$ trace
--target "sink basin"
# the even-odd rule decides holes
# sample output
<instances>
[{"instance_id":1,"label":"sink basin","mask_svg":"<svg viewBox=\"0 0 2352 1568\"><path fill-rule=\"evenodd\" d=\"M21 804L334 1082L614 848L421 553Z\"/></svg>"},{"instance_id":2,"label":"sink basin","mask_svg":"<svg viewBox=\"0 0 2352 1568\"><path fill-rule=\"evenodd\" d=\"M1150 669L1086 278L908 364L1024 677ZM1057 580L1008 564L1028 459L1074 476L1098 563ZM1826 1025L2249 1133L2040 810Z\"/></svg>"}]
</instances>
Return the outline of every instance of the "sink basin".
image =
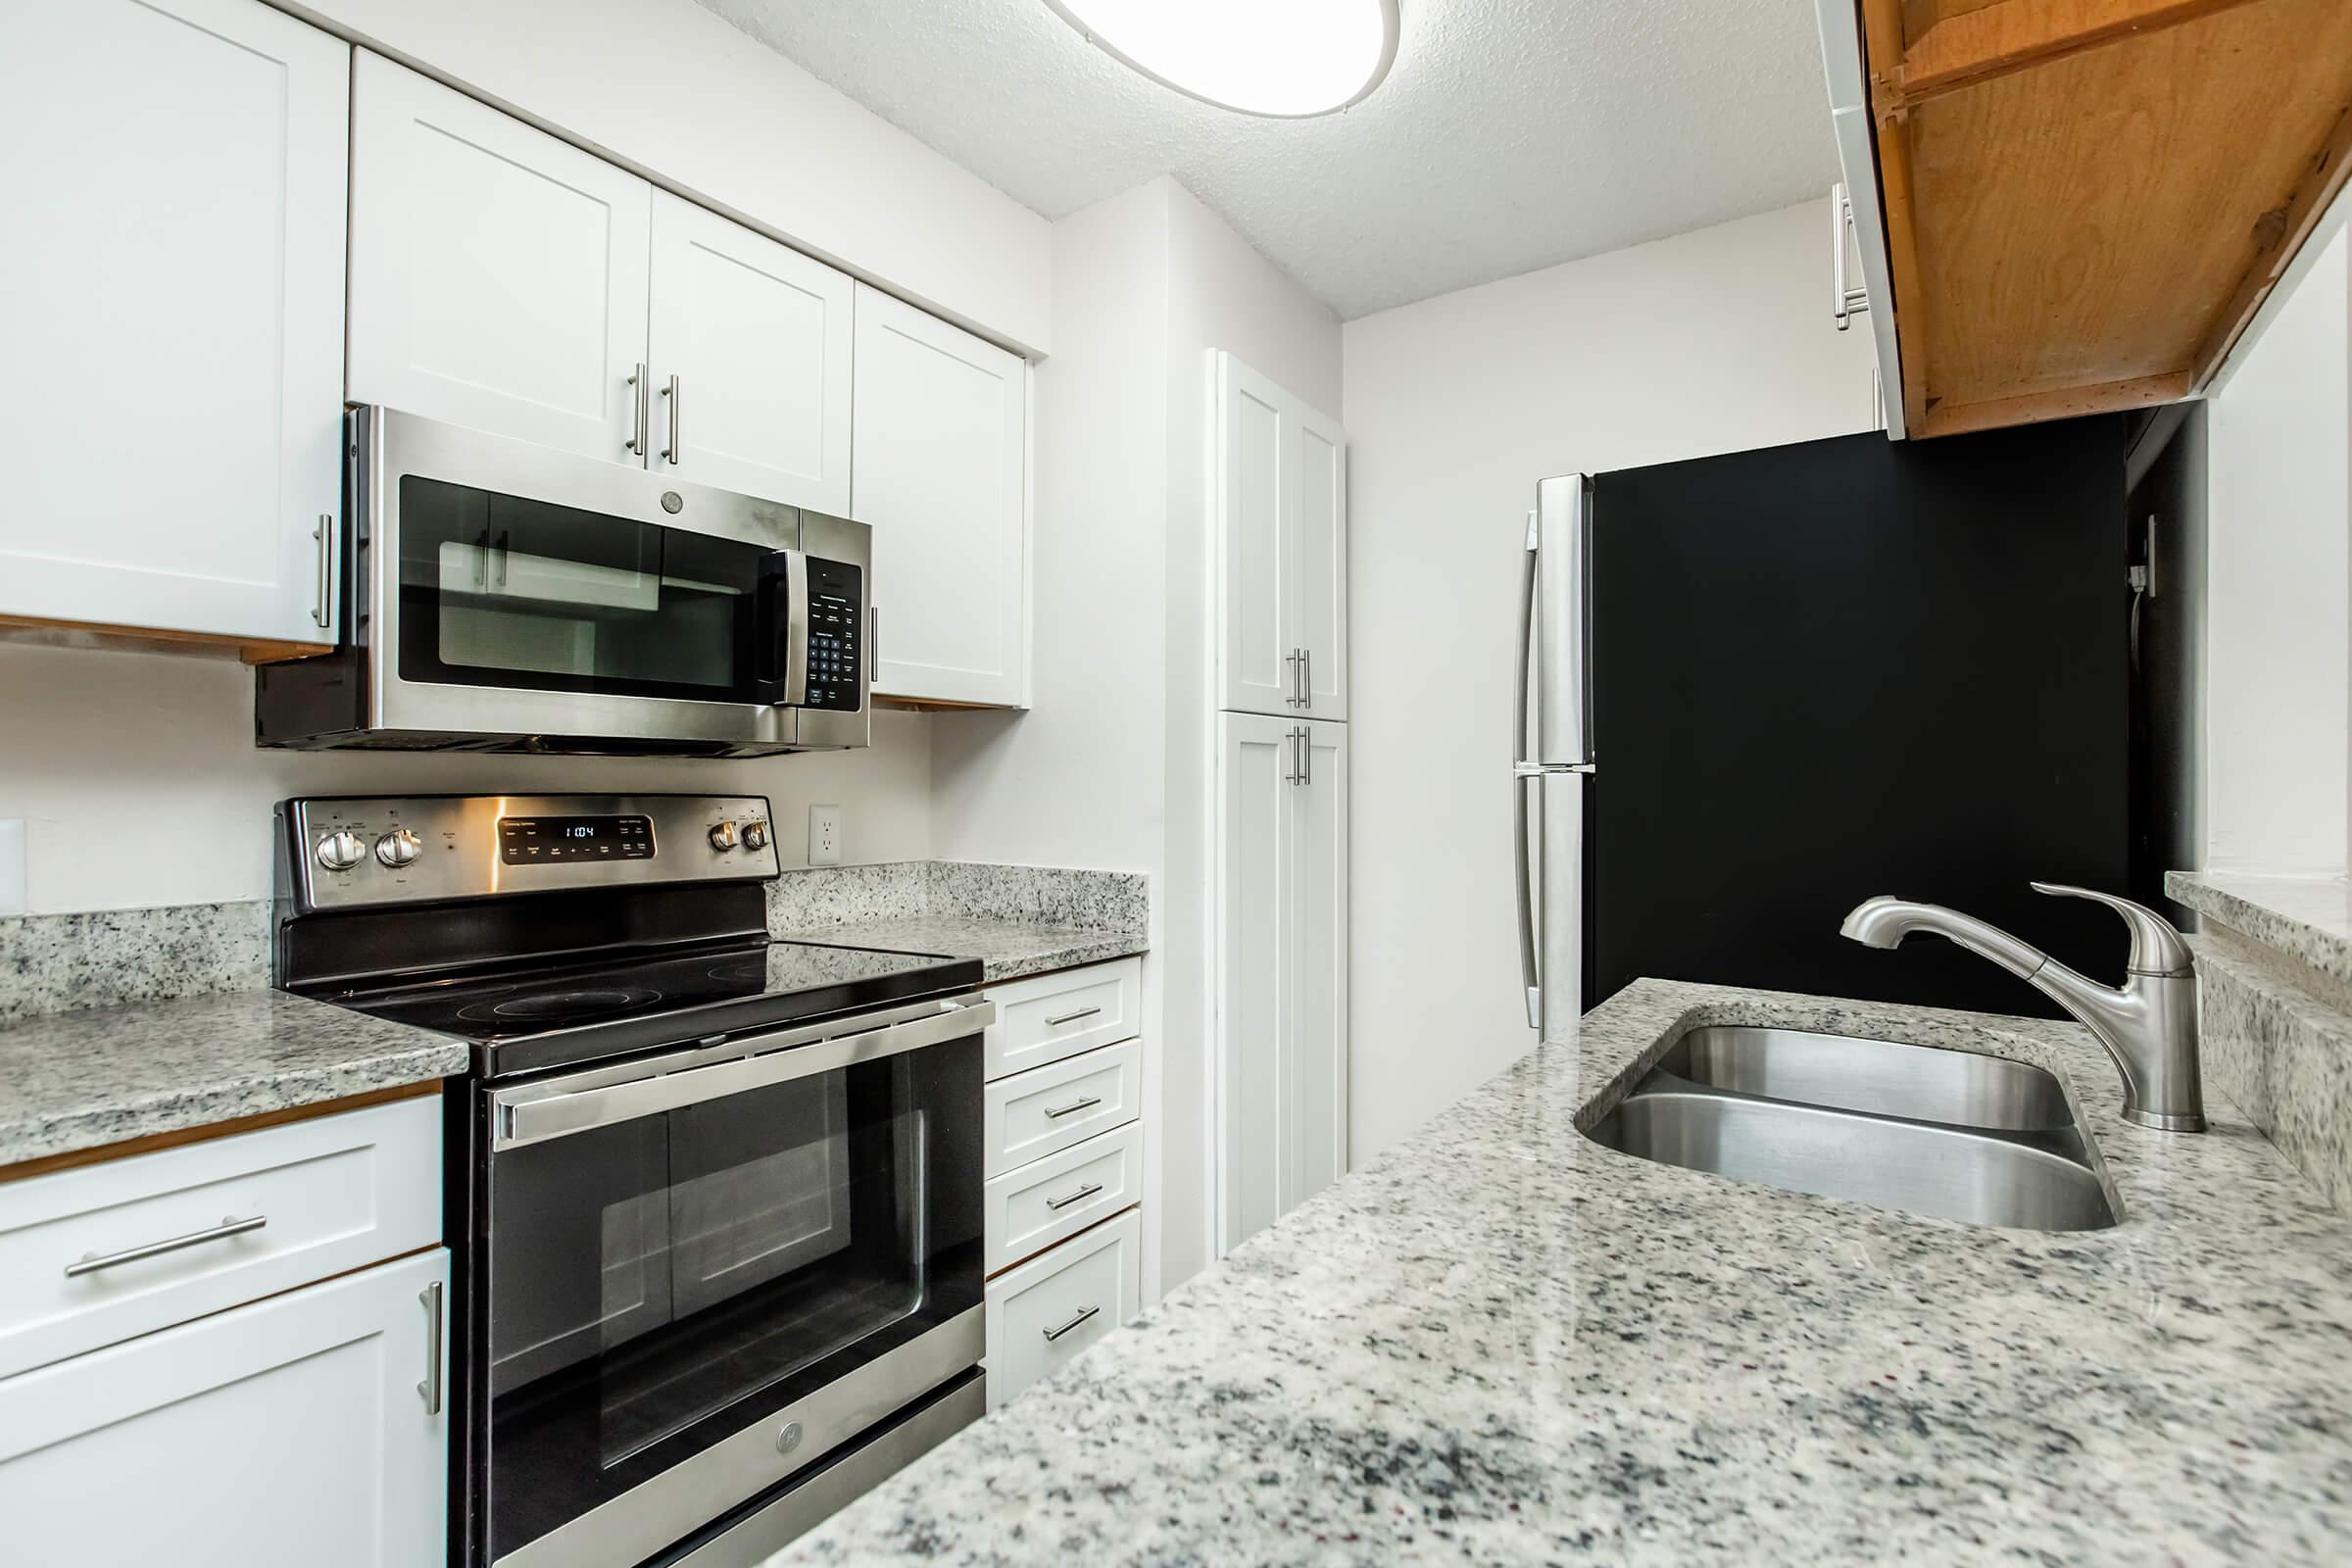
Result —
<instances>
[{"instance_id":1,"label":"sink basin","mask_svg":"<svg viewBox=\"0 0 2352 1568\"><path fill-rule=\"evenodd\" d=\"M2063 1089L2056 1077L2034 1065L1998 1057L1886 1041L1773 1028L1718 1026L1694 1030L1666 1054L1656 1067L1699 1086L1813 1105L1993 1130L2055 1131L2074 1126Z\"/></svg>"},{"instance_id":2,"label":"sink basin","mask_svg":"<svg viewBox=\"0 0 2352 1568\"><path fill-rule=\"evenodd\" d=\"M1695 1030L1673 1048L1586 1136L1622 1153L1738 1180L1971 1223L2062 1232L2110 1227L2117 1219L2057 1079L2029 1063L1890 1042L1779 1029L1719 1027Z\"/></svg>"}]
</instances>

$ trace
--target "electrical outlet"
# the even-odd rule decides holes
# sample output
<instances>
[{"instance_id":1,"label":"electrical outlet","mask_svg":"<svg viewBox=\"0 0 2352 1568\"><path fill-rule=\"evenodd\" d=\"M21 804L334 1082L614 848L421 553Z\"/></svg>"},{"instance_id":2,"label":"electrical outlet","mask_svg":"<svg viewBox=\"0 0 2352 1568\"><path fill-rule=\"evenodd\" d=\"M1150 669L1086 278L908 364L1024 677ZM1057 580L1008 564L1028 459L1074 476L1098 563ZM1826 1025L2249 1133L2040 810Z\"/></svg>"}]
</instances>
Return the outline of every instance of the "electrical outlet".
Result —
<instances>
[{"instance_id":1,"label":"electrical outlet","mask_svg":"<svg viewBox=\"0 0 2352 1568\"><path fill-rule=\"evenodd\" d=\"M808 817L808 863L813 866L840 864L840 808L835 805L810 805Z\"/></svg>"}]
</instances>

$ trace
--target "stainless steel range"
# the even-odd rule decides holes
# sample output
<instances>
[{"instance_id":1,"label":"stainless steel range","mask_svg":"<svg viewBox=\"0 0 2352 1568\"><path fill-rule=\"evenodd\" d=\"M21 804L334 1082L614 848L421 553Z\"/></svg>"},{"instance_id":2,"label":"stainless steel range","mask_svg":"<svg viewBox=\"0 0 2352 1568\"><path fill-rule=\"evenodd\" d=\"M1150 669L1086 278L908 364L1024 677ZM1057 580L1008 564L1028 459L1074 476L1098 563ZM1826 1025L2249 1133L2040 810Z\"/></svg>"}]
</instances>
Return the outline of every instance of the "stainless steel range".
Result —
<instances>
[{"instance_id":1,"label":"stainless steel range","mask_svg":"<svg viewBox=\"0 0 2352 1568\"><path fill-rule=\"evenodd\" d=\"M981 1032L993 1017L976 960L768 940L764 883L778 872L766 801L758 797L639 796L303 799L279 808L276 979L286 990L472 1041L474 1074L449 1094L448 1237L456 1256L453 1363L459 1399L452 1562L508 1568L750 1564L982 1412Z\"/></svg>"}]
</instances>

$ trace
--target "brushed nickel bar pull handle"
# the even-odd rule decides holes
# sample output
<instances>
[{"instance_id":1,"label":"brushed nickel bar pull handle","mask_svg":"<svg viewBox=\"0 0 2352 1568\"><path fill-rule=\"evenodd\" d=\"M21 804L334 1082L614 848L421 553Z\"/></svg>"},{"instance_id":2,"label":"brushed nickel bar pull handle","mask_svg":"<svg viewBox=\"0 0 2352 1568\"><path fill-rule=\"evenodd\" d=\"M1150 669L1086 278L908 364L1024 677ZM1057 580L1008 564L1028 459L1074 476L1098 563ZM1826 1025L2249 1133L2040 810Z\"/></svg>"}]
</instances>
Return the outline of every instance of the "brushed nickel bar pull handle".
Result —
<instances>
[{"instance_id":1,"label":"brushed nickel bar pull handle","mask_svg":"<svg viewBox=\"0 0 2352 1568\"><path fill-rule=\"evenodd\" d=\"M1044 1114L1050 1119L1055 1119L1102 1104L1102 1097L1089 1096L1079 1099L1064 1106L1045 1108Z\"/></svg>"},{"instance_id":2,"label":"brushed nickel bar pull handle","mask_svg":"<svg viewBox=\"0 0 2352 1568\"><path fill-rule=\"evenodd\" d=\"M1102 1185L1099 1183L1090 1183L1063 1198L1056 1200L1048 1200L1046 1205L1051 1211L1057 1211L1078 1202L1102 1191Z\"/></svg>"},{"instance_id":3,"label":"brushed nickel bar pull handle","mask_svg":"<svg viewBox=\"0 0 2352 1568\"><path fill-rule=\"evenodd\" d=\"M330 626L332 617L331 600L333 584L332 514L320 514L313 535L317 545L318 566L317 600L313 613L314 621L322 628Z\"/></svg>"},{"instance_id":4,"label":"brushed nickel bar pull handle","mask_svg":"<svg viewBox=\"0 0 2352 1568\"><path fill-rule=\"evenodd\" d=\"M419 1292L419 1299L426 1311L428 1319L427 1357L427 1377L416 1385L417 1392L424 1401L429 1415L438 1416L443 1412L444 1391L442 1370L444 1327L444 1284L435 1280Z\"/></svg>"},{"instance_id":5,"label":"brushed nickel bar pull handle","mask_svg":"<svg viewBox=\"0 0 2352 1568\"><path fill-rule=\"evenodd\" d=\"M1298 674L1301 652L1294 647L1284 658L1286 668L1286 683L1289 688L1284 699L1286 706L1298 707L1299 682Z\"/></svg>"},{"instance_id":6,"label":"brushed nickel bar pull handle","mask_svg":"<svg viewBox=\"0 0 2352 1568\"><path fill-rule=\"evenodd\" d=\"M1100 1313L1100 1307L1089 1304L1057 1328L1046 1328L1042 1330L1045 1339L1050 1343L1057 1341Z\"/></svg>"},{"instance_id":7,"label":"brushed nickel bar pull handle","mask_svg":"<svg viewBox=\"0 0 2352 1568\"><path fill-rule=\"evenodd\" d=\"M663 394L667 400L668 445L662 455L673 467L679 465L682 448L680 440L680 377L674 374L669 379Z\"/></svg>"},{"instance_id":8,"label":"brushed nickel bar pull handle","mask_svg":"<svg viewBox=\"0 0 2352 1568\"><path fill-rule=\"evenodd\" d=\"M1311 649L1301 649L1299 656L1299 706L1303 709L1311 710L1313 703L1313 689L1311 673Z\"/></svg>"},{"instance_id":9,"label":"brushed nickel bar pull handle","mask_svg":"<svg viewBox=\"0 0 2352 1568\"><path fill-rule=\"evenodd\" d=\"M65 1277L72 1278L256 1231L266 1227L267 1216L258 1214L247 1218L226 1217L217 1226L104 1255L87 1255L64 1268Z\"/></svg>"},{"instance_id":10,"label":"brushed nickel bar pull handle","mask_svg":"<svg viewBox=\"0 0 2352 1568\"><path fill-rule=\"evenodd\" d=\"M648 444L648 428L650 420L650 390L646 363L638 362L634 373L628 377L625 384L633 391L632 416L632 432L625 445L627 451L644 458Z\"/></svg>"},{"instance_id":11,"label":"brushed nickel bar pull handle","mask_svg":"<svg viewBox=\"0 0 2352 1568\"><path fill-rule=\"evenodd\" d=\"M1311 787L1313 781L1312 774L1312 733L1309 727L1302 725L1299 732L1300 738L1300 784Z\"/></svg>"},{"instance_id":12,"label":"brushed nickel bar pull handle","mask_svg":"<svg viewBox=\"0 0 2352 1568\"><path fill-rule=\"evenodd\" d=\"M1043 1021L1049 1027L1055 1027L1084 1018L1100 1014L1102 1009L1099 1006L1087 1006L1068 1012L1047 1018Z\"/></svg>"}]
</instances>

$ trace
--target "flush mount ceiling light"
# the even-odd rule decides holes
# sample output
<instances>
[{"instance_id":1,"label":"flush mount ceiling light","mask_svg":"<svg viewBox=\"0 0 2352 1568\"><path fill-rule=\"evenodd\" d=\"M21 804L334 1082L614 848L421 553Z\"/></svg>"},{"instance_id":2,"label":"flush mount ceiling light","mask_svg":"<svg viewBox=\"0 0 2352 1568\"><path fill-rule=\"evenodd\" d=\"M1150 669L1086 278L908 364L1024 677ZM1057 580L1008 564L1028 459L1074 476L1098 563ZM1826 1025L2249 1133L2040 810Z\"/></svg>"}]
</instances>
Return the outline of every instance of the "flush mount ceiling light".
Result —
<instances>
[{"instance_id":1,"label":"flush mount ceiling light","mask_svg":"<svg viewBox=\"0 0 2352 1568\"><path fill-rule=\"evenodd\" d=\"M1214 105L1267 118L1305 118L1344 110L1366 97L1389 73L1398 38L1397 0L1045 0L1050 6L1106 53L1169 87Z\"/></svg>"}]
</instances>

